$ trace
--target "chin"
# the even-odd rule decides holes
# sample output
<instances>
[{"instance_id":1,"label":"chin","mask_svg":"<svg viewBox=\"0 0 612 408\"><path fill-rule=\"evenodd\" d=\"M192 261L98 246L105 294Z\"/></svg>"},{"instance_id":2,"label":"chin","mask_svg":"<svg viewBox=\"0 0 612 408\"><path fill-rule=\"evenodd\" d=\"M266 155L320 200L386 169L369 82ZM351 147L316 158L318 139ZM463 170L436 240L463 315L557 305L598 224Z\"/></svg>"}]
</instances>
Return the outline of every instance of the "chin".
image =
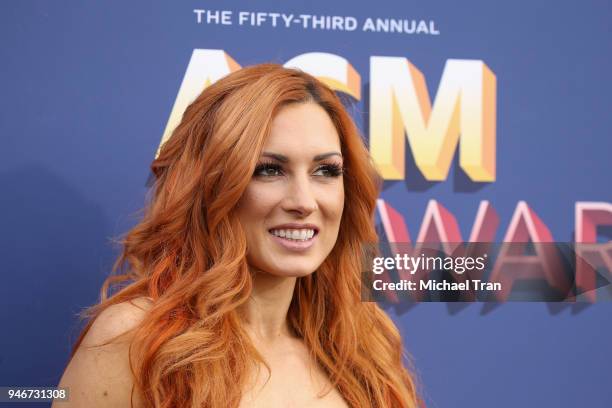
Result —
<instances>
[{"instance_id":1,"label":"chin","mask_svg":"<svg viewBox=\"0 0 612 408\"><path fill-rule=\"evenodd\" d=\"M273 275L281 277L302 277L310 275L316 271L320 264L297 265L294 263L287 262L287 267L278 267L267 269L269 270L263 269L263 270Z\"/></svg>"},{"instance_id":2,"label":"chin","mask_svg":"<svg viewBox=\"0 0 612 408\"><path fill-rule=\"evenodd\" d=\"M306 259L300 259L300 257L277 257L279 258L269 260L272 262L260 262L254 264L258 270L279 277L300 277L307 276L315 272L321 264L318 260Z\"/></svg>"}]
</instances>

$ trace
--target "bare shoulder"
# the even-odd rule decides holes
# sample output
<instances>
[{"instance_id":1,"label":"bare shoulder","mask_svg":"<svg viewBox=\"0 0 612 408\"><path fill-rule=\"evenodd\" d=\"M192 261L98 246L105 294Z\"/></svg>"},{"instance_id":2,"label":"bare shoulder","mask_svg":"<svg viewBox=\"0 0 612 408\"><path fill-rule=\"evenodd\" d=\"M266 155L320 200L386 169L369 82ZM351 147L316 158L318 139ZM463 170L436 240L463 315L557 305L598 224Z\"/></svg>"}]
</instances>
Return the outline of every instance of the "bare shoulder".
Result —
<instances>
[{"instance_id":1,"label":"bare shoulder","mask_svg":"<svg viewBox=\"0 0 612 408\"><path fill-rule=\"evenodd\" d=\"M152 305L152 301L148 298L141 297L130 301L117 304L111 306L106 309L97 317L83 341L83 345L88 347L93 346L97 346L107 342L118 336L128 332L140 323Z\"/></svg>"},{"instance_id":2,"label":"bare shoulder","mask_svg":"<svg viewBox=\"0 0 612 408\"><path fill-rule=\"evenodd\" d=\"M125 302L108 307L97 317L68 365L63 375L59 387L69 387L69 401L64 403L55 403L56 407L78 407L82 406L93 407L130 407L133 382L133 377L129 363L129 348L132 338L130 331L140 323L152 305L152 301L147 298L139 298L129 302ZM134 407L140 407L140 400L135 392L134 397Z\"/></svg>"}]
</instances>

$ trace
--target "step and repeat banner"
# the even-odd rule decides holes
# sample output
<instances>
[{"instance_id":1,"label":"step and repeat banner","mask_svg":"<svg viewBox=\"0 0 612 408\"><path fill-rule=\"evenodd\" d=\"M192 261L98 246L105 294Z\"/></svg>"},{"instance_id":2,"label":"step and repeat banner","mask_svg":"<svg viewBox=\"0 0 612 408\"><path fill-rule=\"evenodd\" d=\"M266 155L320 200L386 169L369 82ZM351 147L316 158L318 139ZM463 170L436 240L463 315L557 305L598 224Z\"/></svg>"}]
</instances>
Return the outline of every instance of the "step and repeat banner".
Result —
<instances>
[{"instance_id":1,"label":"step and repeat banner","mask_svg":"<svg viewBox=\"0 0 612 408\"><path fill-rule=\"evenodd\" d=\"M407 352L411 355L426 404L433 407L608 406L612 403L611 373L612 309L612 168L610 52L612 7L607 1L569 2L406 1L348 2L198 1L5 1L0 5L1 121L0 199L2 278L0 285L0 386L55 386L80 328L76 313L97 301L99 288L119 252L115 239L137 222L147 192L149 165L182 116L185 107L208 85L242 67L269 61L314 74L342 95L384 180L375 216L381 240L380 256L364 268L363 301L379 301L400 328Z\"/></svg>"}]
</instances>

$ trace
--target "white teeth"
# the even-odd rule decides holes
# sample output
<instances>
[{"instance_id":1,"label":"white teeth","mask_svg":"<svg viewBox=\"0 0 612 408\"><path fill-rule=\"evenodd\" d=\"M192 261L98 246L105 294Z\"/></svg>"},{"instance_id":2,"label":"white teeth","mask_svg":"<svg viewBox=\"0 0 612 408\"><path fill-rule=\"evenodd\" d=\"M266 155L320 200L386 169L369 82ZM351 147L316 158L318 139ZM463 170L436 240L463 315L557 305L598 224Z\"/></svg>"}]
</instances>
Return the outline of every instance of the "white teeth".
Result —
<instances>
[{"instance_id":1,"label":"white teeth","mask_svg":"<svg viewBox=\"0 0 612 408\"><path fill-rule=\"evenodd\" d=\"M275 229L270 231L273 235L293 240L300 240L302 241L310 239L314 236L315 232L313 229Z\"/></svg>"}]
</instances>

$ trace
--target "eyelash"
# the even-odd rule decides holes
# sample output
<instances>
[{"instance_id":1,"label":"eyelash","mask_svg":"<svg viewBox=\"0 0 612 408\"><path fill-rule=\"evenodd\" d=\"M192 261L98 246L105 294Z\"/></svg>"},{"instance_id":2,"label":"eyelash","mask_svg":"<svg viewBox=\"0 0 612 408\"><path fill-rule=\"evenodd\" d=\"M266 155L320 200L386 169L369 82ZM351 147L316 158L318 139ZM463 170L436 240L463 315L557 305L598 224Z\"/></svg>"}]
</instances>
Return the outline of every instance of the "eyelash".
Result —
<instances>
[{"instance_id":1,"label":"eyelash","mask_svg":"<svg viewBox=\"0 0 612 408\"><path fill-rule=\"evenodd\" d=\"M254 174L255 177L274 177L282 175L282 166L277 163L273 162L264 162L257 165ZM320 177L330 177L335 178L341 176L344 172L344 168L338 164L332 163L327 163L329 164L324 164L318 167L316 171L324 170L328 172L328 175L322 176ZM281 173L272 175L262 174L262 173L270 170L274 170Z\"/></svg>"}]
</instances>

